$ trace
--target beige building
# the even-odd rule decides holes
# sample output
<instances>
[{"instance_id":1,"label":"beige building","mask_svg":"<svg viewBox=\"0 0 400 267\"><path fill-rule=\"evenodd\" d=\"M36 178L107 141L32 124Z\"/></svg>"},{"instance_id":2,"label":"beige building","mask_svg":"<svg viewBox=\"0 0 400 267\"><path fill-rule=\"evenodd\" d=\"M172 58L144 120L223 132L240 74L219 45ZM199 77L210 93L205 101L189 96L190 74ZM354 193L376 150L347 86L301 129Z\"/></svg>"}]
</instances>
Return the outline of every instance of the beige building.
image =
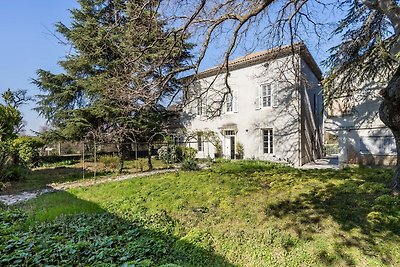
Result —
<instances>
[{"instance_id":1,"label":"beige building","mask_svg":"<svg viewBox=\"0 0 400 267\"><path fill-rule=\"evenodd\" d=\"M225 79L226 75L217 67L201 72L194 83L188 88L187 101L190 103L184 112L184 123L191 146L198 150L197 157L202 158L208 157L212 158L219 154L225 158L234 159L239 157L264 160L289 162L295 166L300 166L322 156L323 133L323 96L319 85L322 75L321 71L304 44L300 43L293 47L287 46L248 55L230 62L229 67L230 71L227 79L230 90L226 86Z\"/></svg>"}]
</instances>

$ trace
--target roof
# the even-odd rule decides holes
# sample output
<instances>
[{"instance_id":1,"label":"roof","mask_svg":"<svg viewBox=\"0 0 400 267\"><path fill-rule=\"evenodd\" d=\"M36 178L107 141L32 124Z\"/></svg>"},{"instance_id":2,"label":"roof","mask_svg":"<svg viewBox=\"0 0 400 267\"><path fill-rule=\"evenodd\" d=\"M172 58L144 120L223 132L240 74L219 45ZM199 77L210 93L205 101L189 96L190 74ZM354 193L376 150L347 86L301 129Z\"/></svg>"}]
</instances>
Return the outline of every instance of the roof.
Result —
<instances>
[{"instance_id":1,"label":"roof","mask_svg":"<svg viewBox=\"0 0 400 267\"><path fill-rule=\"evenodd\" d=\"M315 61L305 44L303 42L284 46L263 51L252 53L242 57L233 60L228 63L229 67L229 71L235 70L258 64L272 60L288 56L294 54L292 53L300 54L302 58L308 65L319 80L322 80L322 72L318 65ZM221 69L222 65L205 70L197 74L196 78L200 79L216 75L216 74L225 72L225 70Z\"/></svg>"}]
</instances>

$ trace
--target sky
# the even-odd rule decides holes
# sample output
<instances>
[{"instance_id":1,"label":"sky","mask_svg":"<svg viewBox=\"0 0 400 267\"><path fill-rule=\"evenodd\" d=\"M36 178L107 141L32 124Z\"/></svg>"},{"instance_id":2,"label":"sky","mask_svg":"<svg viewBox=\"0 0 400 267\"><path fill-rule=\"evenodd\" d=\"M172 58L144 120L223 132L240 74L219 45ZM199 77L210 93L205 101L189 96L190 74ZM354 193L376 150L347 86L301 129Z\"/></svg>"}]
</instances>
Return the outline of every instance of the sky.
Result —
<instances>
[{"instance_id":1,"label":"sky","mask_svg":"<svg viewBox=\"0 0 400 267\"><path fill-rule=\"evenodd\" d=\"M29 96L34 96L40 93L39 89L32 83L32 79L36 78L36 70L41 69L50 71L54 73L59 73L63 70L58 66L57 62L63 59L69 51L69 47L60 44L56 38L51 34L55 32L55 23L60 21L67 24L71 21L70 16L69 9L78 7L76 0L1 0L0 19L0 34L1 38L0 47L0 94L8 89L16 90L20 89L27 90ZM38 113L33 110L35 103L31 103L21 108L26 122L26 134L32 134L31 130L38 131L46 122L44 118L40 117ZM325 51L315 49L311 41L308 45L314 57L316 57L318 64L326 55ZM203 67L210 67L214 65L218 62L217 55L219 53L210 52Z\"/></svg>"},{"instance_id":2,"label":"sky","mask_svg":"<svg viewBox=\"0 0 400 267\"><path fill-rule=\"evenodd\" d=\"M78 6L75 0L1 0L0 17L0 93L4 92L7 88L14 90L20 89L28 91L28 95L33 96L40 93L36 86L31 83L32 79L36 77L36 69L43 69L55 72L61 72L60 68L57 64L67 53L69 48L59 44L55 37L50 34L55 30L54 24L59 21L66 22L70 22L68 9L70 9ZM41 126L45 125L45 119L41 117L32 109L35 105L32 103L21 108L24 115L24 120L27 122L26 133L31 134L30 130L38 131Z\"/></svg>"}]
</instances>

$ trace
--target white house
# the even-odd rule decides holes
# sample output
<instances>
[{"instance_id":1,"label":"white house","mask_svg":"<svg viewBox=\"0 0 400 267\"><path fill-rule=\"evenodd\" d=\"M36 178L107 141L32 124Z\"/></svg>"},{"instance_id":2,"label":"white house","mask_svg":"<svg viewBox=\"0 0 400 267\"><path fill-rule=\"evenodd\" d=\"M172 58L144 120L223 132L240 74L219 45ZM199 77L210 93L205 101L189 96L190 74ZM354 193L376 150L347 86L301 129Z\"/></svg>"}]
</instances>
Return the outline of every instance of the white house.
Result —
<instances>
[{"instance_id":1,"label":"white house","mask_svg":"<svg viewBox=\"0 0 400 267\"><path fill-rule=\"evenodd\" d=\"M187 132L192 133L191 146L198 150L197 158L213 157L220 152L226 158L233 159L237 158L243 149L243 158L288 162L294 165L299 166L322 156L323 130L323 98L319 84L322 74L317 64L304 44L300 43L293 46L286 46L247 55L230 62L229 69L228 84L231 90L230 94L225 83L225 73L221 73L221 68L217 67L209 69L198 74L194 83L188 87L187 100L192 103L184 111L184 124ZM220 116L213 116L216 110L221 112ZM214 133L214 138L210 138L209 133ZM217 108L221 105L222 109Z\"/></svg>"},{"instance_id":2,"label":"white house","mask_svg":"<svg viewBox=\"0 0 400 267\"><path fill-rule=\"evenodd\" d=\"M381 99L379 92L382 87L377 82L370 82L363 85L358 92L350 96L338 98L333 101L332 106L327 109L328 116L325 122L325 131L336 137L339 148L339 164L384 165L396 165L396 149L395 140L391 132L383 123L380 119L378 112Z\"/></svg>"}]
</instances>

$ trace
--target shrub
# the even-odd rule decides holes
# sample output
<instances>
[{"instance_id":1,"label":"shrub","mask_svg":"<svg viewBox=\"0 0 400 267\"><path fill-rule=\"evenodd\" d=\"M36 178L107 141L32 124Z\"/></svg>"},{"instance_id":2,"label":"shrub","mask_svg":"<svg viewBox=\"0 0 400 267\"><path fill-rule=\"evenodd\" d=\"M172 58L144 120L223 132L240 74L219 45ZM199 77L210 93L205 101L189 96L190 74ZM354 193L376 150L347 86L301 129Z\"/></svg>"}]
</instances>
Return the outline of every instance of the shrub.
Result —
<instances>
[{"instance_id":1,"label":"shrub","mask_svg":"<svg viewBox=\"0 0 400 267\"><path fill-rule=\"evenodd\" d=\"M222 145L220 141L218 141L214 144L215 146L215 157L217 158L221 158L223 154Z\"/></svg>"},{"instance_id":2,"label":"shrub","mask_svg":"<svg viewBox=\"0 0 400 267\"><path fill-rule=\"evenodd\" d=\"M104 168L104 171L109 172L113 172L117 171L120 159L118 157L114 156L103 156L99 157L98 161L103 164Z\"/></svg>"},{"instance_id":3,"label":"shrub","mask_svg":"<svg viewBox=\"0 0 400 267\"><path fill-rule=\"evenodd\" d=\"M195 159L193 158L186 158L188 159L184 159L182 163L182 169L185 170L199 170L199 167Z\"/></svg>"},{"instance_id":4,"label":"shrub","mask_svg":"<svg viewBox=\"0 0 400 267\"><path fill-rule=\"evenodd\" d=\"M196 155L197 151L197 150L191 147L182 147L182 157L184 160L187 159L194 159Z\"/></svg>"},{"instance_id":5,"label":"shrub","mask_svg":"<svg viewBox=\"0 0 400 267\"><path fill-rule=\"evenodd\" d=\"M30 171L27 167L23 166L11 166L6 169L5 170L1 176L3 181L16 181L24 179L29 175Z\"/></svg>"},{"instance_id":6,"label":"shrub","mask_svg":"<svg viewBox=\"0 0 400 267\"><path fill-rule=\"evenodd\" d=\"M22 165L29 166L34 166L38 164L39 160L39 153L38 149L44 146L44 142L41 139L33 137L25 136L21 136L19 137L13 141L13 146L15 153L19 160L19 161Z\"/></svg>"},{"instance_id":7,"label":"shrub","mask_svg":"<svg viewBox=\"0 0 400 267\"><path fill-rule=\"evenodd\" d=\"M237 158L239 159L243 159L244 155L244 148L243 144L242 144L239 142L236 143Z\"/></svg>"},{"instance_id":8,"label":"shrub","mask_svg":"<svg viewBox=\"0 0 400 267\"><path fill-rule=\"evenodd\" d=\"M181 160L182 156L182 152L181 148L175 145L171 144L167 144L158 149L158 155L161 160L168 164L172 164L177 162Z\"/></svg>"}]
</instances>

